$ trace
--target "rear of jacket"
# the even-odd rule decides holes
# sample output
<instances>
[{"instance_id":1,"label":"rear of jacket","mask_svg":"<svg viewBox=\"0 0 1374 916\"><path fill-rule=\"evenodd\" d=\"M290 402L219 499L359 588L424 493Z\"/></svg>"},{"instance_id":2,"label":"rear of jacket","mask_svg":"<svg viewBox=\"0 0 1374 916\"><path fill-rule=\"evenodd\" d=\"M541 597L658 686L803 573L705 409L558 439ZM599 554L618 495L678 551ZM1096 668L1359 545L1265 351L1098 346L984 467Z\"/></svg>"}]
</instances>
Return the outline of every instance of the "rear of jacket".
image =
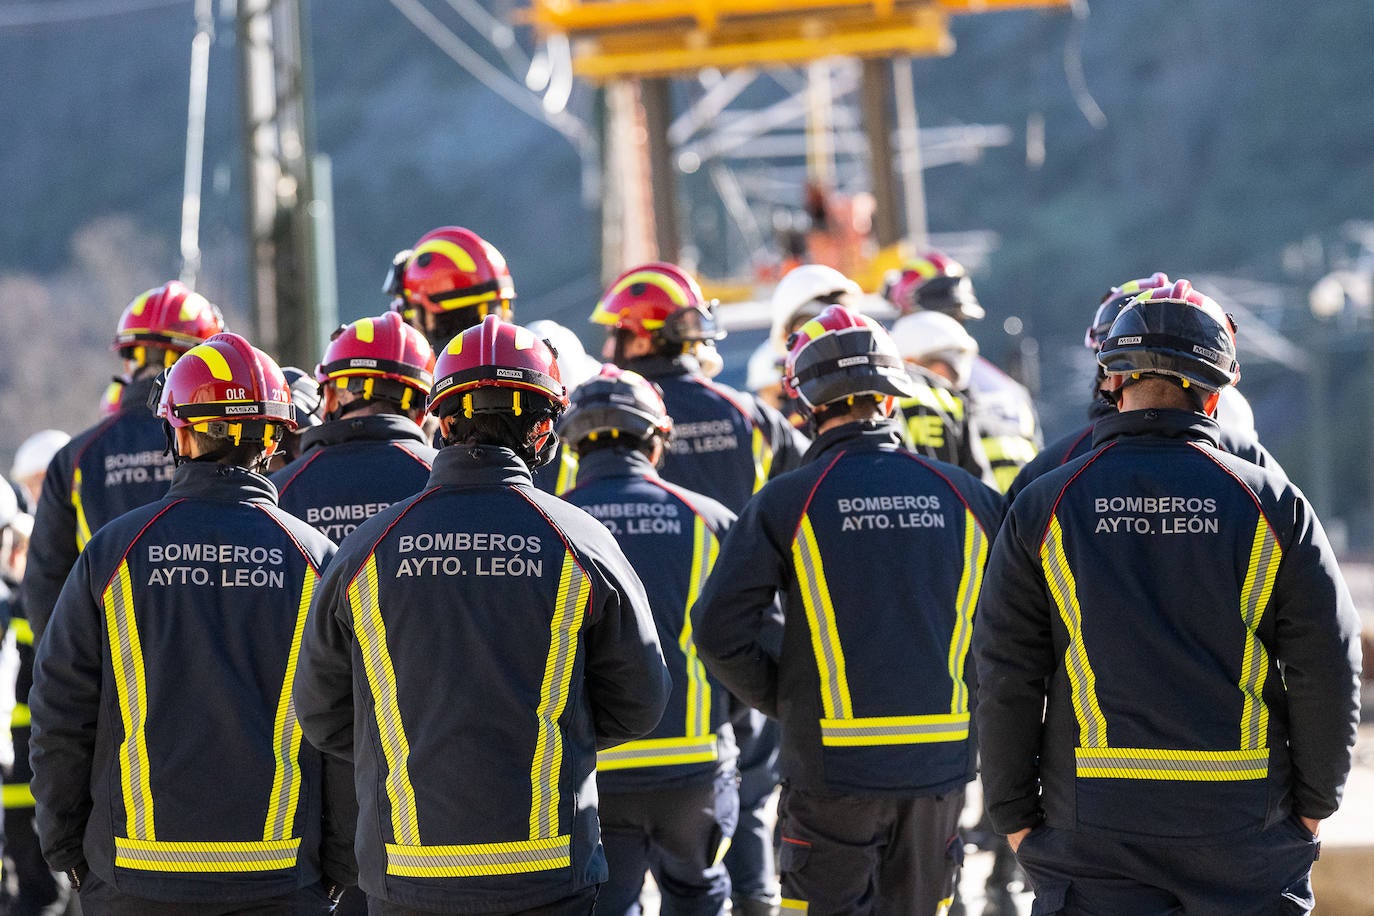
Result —
<instances>
[{"instance_id":1,"label":"rear of jacket","mask_svg":"<svg viewBox=\"0 0 1374 916\"><path fill-rule=\"evenodd\" d=\"M811 445L804 467L774 480L752 500L730 532L693 615L698 648L709 669L738 697L782 721L782 774L799 788L856 794L933 795L957 789L973 777L974 746L969 733L974 670L966 662L985 559L999 521L1000 495L962 470L903 450L895 423L851 423L827 430ZM763 640L779 593L782 599L783 640L780 658L769 655Z\"/></svg>"},{"instance_id":2,"label":"rear of jacket","mask_svg":"<svg viewBox=\"0 0 1374 916\"><path fill-rule=\"evenodd\" d=\"M438 453L427 489L373 516L346 539L323 581L304 639L295 699L306 736L325 752L353 762L360 808L357 844L361 887L375 898L437 912L512 912L555 901L607 878L596 815L596 751L646 734L657 724L671 688L643 587L608 531L587 513L533 487L525 464L508 448L449 446Z\"/></svg>"},{"instance_id":3,"label":"rear of jacket","mask_svg":"<svg viewBox=\"0 0 1374 916\"><path fill-rule=\"evenodd\" d=\"M651 357L631 361L630 368L659 385L675 431L659 473L665 480L719 501L732 512L739 513L748 499L772 477L798 466L806 446L804 438L781 414L752 397L705 378L694 358L683 356L672 359Z\"/></svg>"},{"instance_id":4,"label":"rear of jacket","mask_svg":"<svg viewBox=\"0 0 1374 916\"><path fill-rule=\"evenodd\" d=\"M153 382L148 378L125 386L117 413L69 441L54 457L48 467L36 511L22 591L29 621L40 638L79 552L100 527L120 515L161 498L167 491L174 470L161 420L153 416L146 404Z\"/></svg>"},{"instance_id":5,"label":"rear of jacket","mask_svg":"<svg viewBox=\"0 0 1374 916\"><path fill-rule=\"evenodd\" d=\"M718 555L720 542L735 516L716 501L663 482L645 456L637 450L621 449L595 451L580 458L579 485L563 497L599 520L612 533L643 582L651 604L659 640L674 685L659 725L645 737L598 754L598 781L603 792L628 792L711 783L718 772L733 768L737 754L729 718L731 697L710 674L698 656L689 613Z\"/></svg>"},{"instance_id":6,"label":"rear of jacket","mask_svg":"<svg viewBox=\"0 0 1374 916\"><path fill-rule=\"evenodd\" d=\"M990 560L974 644L981 687L978 716L985 794L995 828L1004 833L1037 824L1137 838L1206 842L1258 831L1290 813L1321 819L1335 810L1348 770L1358 717L1358 618L1321 526L1304 497L1283 477L1216 448L1216 423L1188 410L1138 410L1098 420L1095 451L1039 478L1016 499Z\"/></svg>"},{"instance_id":7,"label":"rear of jacket","mask_svg":"<svg viewBox=\"0 0 1374 916\"><path fill-rule=\"evenodd\" d=\"M303 740L291 702L300 638L321 568L333 552L333 543L275 505L275 492L266 478L229 466L191 461L177 470L167 498L120 517L95 535L81 555L38 649L30 702L33 720L31 757L39 836L47 863L60 870L86 865L105 882L132 896L168 901L247 901L286 893L322 879L351 884L354 804L346 766L329 765Z\"/></svg>"},{"instance_id":8,"label":"rear of jacket","mask_svg":"<svg viewBox=\"0 0 1374 916\"><path fill-rule=\"evenodd\" d=\"M301 441L301 455L270 478L278 490L280 507L311 524L337 544L370 516L393 503L419 492L426 485L436 449L430 447L421 428L407 417L391 413L341 418L304 431Z\"/></svg>"}]
</instances>

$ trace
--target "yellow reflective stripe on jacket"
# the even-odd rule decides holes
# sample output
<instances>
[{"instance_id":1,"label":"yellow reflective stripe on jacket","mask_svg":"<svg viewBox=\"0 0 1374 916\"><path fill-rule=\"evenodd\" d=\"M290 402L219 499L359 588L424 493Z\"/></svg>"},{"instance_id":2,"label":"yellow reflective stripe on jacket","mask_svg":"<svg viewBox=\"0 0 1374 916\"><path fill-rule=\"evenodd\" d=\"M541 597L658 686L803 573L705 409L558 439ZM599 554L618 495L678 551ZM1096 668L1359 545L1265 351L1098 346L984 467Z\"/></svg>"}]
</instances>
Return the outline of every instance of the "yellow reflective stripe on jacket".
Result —
<instances>
[{"instance_id":1,"label":"yellow reflective stripe on jacket","mask_svg":"<svg viewBox=\"0 0 1374 916\"><path fill-rule=\"evenodd\" d=\"M3 801L4 809L34 807L36 803L29 783L7 784L0 787L0 797Z\"/></svg>"},{"instance_id":2,"label":"yellow reflective stripe on jacket","mask_svg":"<svg viewBox=\"0 0 1374 916\"><path fill-rule=\"evenodd\" d=\"M555 484L554 493L561 496L575 487L579 464L576 454L569 448L559 449L559 462Z\"/></svg>"},{"instance_id":3,"label":"yellow reflective stripe on jacket","mask_svg":"<svg viewBox=\"0 0 1374 916\"><path fill-rule=\"evenodd\" d=\"M806 901L788 898L783 897L780 902L780 907L783 912L789 912L804 913L808 912L808 902Z\"/></svg>"},{"instance_id":4,"label":"yellow reflective stripe on jacket","mask_svg":"<svg viewBox=\"0 0 1374 916\"><path fill-rule=\"evenodd\" d=\"M911 405L924 407L947 414L957 420L962 419L963 413L963 402L950 391L931 385L920 385L913 396L899 403L899 407Z\"/></svg>"},{"instance_id":5,"label":"yellow reflective stripe on jacket","mask_svg":"<svg viewBox=\"0 0 1374 916\"><path fill-rule=\"evenodd\" d=\"M300 839L273 841L220 842L178 842L141 840L115 836L115 865L119 867L153 871L192 873L265 871L295 868Z\"/></svg>"},{"instance_id":6,"label":"yellow reflective stripe on jacket","mask_svg":"<svg viewBox=\"0 0 1374 916\"><path fill-rule=\"evenodd\" d=\"M717 737L713 734L705 737L693 737L646 739L629 742L597 753L597 769L605 771L653 766L664 766L716 761L719 757Z\"/></svg>"},{"instance_id":7,"label":"yellow reflective stripe on jacket","mask_svg":"<svg viewBox=\"0 0 1374 916\"><path fill-rule=\"evenodd\" d=\"M702 517L696 515L694 526L694 545L683 624L679 639L679 646L685 657L687 686L685 735L689 737L700 737L711 733L711 691L705 667L700 659L694 642L691 613L715 562L719 543Z\"/></svg>"},{"instance_id":8,"label":"yellow reflective stripe on jacket","mask_svg":"<svg viewBox=\"0 0 1374 916\"><path fill-rule=\"evenodd\" d=\"M429 846L386 844L388 874L413 877L464 877L526 873L570 867L570 837L562 836L503 843Z\"/></svg>"},{"instance_id":9,"label":"yellow reflective stripe on jacket","mask_svg":"<svg viewBox=\"0 0 1374 916\"><path fill-rule=\"evenodd\" d=\"M774 456L771 445L761 428L754 424L751 440L755 471L755 478L753 492L757 492L767 483L771 470L771 464Z\"/></svg>"},{"instance_id":10,"label":"yellow reflective stripe on jacket","mask_svg":"<svg viewBox=\"0 0 1374 916\"><path fill-rule=\"evenodd\" d=\"M830 720L851 719L853 715L844 657L840 643L829 590L810 517L803 515L792 549L796 573L810 630L811 639L820 677L821 698L825 718Z\"/></svg>"},{"instance_id":11,"label":"yellow reflective stripe on jacket","mask_svg":"<svg viewBox=\"0 0 1374 916\"><path fill-rule=\"evenodd\" d=\"M1151 748L1103 748L1076 748L1076 772L1079 777L1209 781L1233 781L1262 779L1267 776L1269 752L1266 748L1217 751L1157 749Z\"/></svg>"},{"instance_id":12,"label":"yellow reflective stripe on jacket","mask_svg":"<svg viewBox=\"0 0 1374 916\"><path fill-rule=\"evenodd\" d=\"M406 845L419 845L418 820L414 792L408 773L409 745L405 734L397 697L395 673L386 642L386 635L378 599L378 580L375 556L369 555L364 567L349 585L348 594L356 634L367 680L372 693L380 740L387 766L385 785L391 812L391 826L396 839Z\"/></svg>"},{"instance_id":13,"label":"yellow reflective stripe on jacket","mask_svg":"<svg viewBox=\"0 0 1374 916\"><path fill-rule=\"evenodd\" d=\"M306 567L296 621L274 724L276 767L265 825L263 839L267 841L288 839L291 835L299 799L299 770L298 757L302 736L294 708L293 689L302 637L313 594L319 577L314 568Z\"/></svg>"},{"instance_id":14,"label":"yellow reflective stripe on jacket","mask_svg":"<svg viewBox=\"0 0 1374 916\"><path fill-rule=\"evenodd\" d=\"M92 535L84 510L81 493L82 487L82 471L78 468L74 470L71 497L71 502L75 511L76 523L76 544L79 551L84 550Z\"/></svg>"},{"instance_id":15,"label":"yellow reflective stripe on jacket","mask_svg":"<svg viewBox=\"0 0 1374 916\"><path fill-rule=\"evenodd\" d=\"M1047 535L1041 547L1041 559L1049 589L1068 633L1069 643L1065 653L1065 665L1069 678L1072 703L1080 732L1079 745L1089 748L1107 747L1106 723L1096 694L1095 675L1090 665L1082 631L1082 614L1076 591L1076 583L1068 563L1063 544L1063 532L1057 517L1052 517Z\"/></svg>"},{"instance_id":16,"label":"yellow reflective stripe on jacket","mask_svg":"<svg viewBox=\"0 0 1374 916\"><path fill-rule=\"evenodd\" d=\"M971 642L974 612L979 598L988 549L988 537L967 507L964 513L964 535L963 568L956 598L956 615L948 656L948 669L953 685L950 709L952 713L969 713L969 696L964 671Z\"/></svg>"},{"instance_id":17,"label":"yellow reflective stripe on jacket","mask_svg":"<svg viewBox=\"0 0 1374 916\"><path fill-rule=\"evenodd\" d=\"M567 551L561 572L555 611L550 623L550 641L536 714L539 731L530 773L532 794L529 840L553 840L559 831L559 783L563 758L562 735L558 721L568 701L578 642L577 637L584 620L590 593L588 580L572 553Z\"/></svg>"},{"instance_id":18,"label":"yellow reflective stripe on jacket","mask_svg":"<svg viewBox=\"0 0 1374 916\"><path fill-rule=\"evenodd\" d=\"M1036 456L1037 448L1032 440L1019 436L1005 436L983 436L981 440L986 456L993 471L998 489L1005 494L1021 468Z\"/></svg>"},{"instance_id":19,"label":"yellow reflective stripe on jacket","mask_svg":"<svg viewBox=\"0 0 1374 916\"><path fill-rule=\"evenodd\" d=\"M1282 555L1274 534L1265 517L1260 513L1256 526L1248 568L1241 595L1241 611L1246 630L1244 652L1239 686L1244 699L1241 718L1240 747L1244 749L1257 749L1265 746L1268 729L1268 710L1262 696L1270 658L1256 633L1269 601Z\"/></svg>"},{"instance_id":20,"label":"yellow reflective stripe on jacket","mask_svg":"<svg viewBox=\"0 0 1374 916\"><path fill-rule=\"evenodd\" d=\"M31 723L31 711L29 705L22 703L16 703L13 709L10 724L11 729L16 729L30 727Z\"/></svg>"},{"instance_id":21,"label":"yellow reflective stripe on jacket","mask_svg":"<svg viewBox=\"0 0 1374 916\"><path fill-rule=\"evenodd\" d=\"M34 634L30 623L27 619L20 617L13 617L10 621L10 631L14 633L17 645L25 645L32 646L34 643Z\"/></svg>"},{"instance_id":22,"label":"yellow reflective stripe on jacket","mask_svg":"<svg viewBox=\"0 0 1374 916\"><path fill-rule=\"evenodd\" d=\"M120 776L126 819L126 831L136 840L155 840L153 799L150 785L149 762L145 731L146 724L147 694L143 657L135 620L130 573L127 560L123 560L104 593L103 605L110 646L116 691L123 727L124 737L118 752Z\"/></svg>"},{"instance_id":23,"label":"yellow reflective stripe on jacket","mask_svg":"<svg viewBox=\"0 0 1374 916\"><path fill-rule=\"evenodd\" d=\"M945 742L966 740L968 736L970 716L967 710L961 713L837 719L821 719L822 744L826 746L867 746Z\"/></svg>"}]
</instances>

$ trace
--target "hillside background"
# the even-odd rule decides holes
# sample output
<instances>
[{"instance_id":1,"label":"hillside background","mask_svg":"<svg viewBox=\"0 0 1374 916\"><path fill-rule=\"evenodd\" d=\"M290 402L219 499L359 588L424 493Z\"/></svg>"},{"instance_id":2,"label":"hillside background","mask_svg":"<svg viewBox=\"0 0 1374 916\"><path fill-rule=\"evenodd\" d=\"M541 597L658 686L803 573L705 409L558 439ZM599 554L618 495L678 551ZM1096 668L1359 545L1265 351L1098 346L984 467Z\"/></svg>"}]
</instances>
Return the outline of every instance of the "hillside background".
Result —
<instances>
[{"instance_id":1,"label":"hillside background","mask_svg":"<svg viewBox=\"0 0 1374 916\"><path fill-rule=\"evenodd\" d=\"M1374 257L1360 242L1374 234L1374 9L1364 0L1297 5L1279 0L1100 2L1086 19L1014 11L955 20L956 55L914 64L922 127L1005 123L1015 140L968 163L931 168L925 176L932 231L988 230L999 242L974 277L990 318L974 329L987 355L1015 365L1028 337L1039 346L1038 390L1048 438L1080 423L1091 367L1081 332L1106 286L1162 268L1173 276L1240 278L1265 284L1245 306L1256 318L1301 356L1278 365L1246 350L1247 327L1240 328L1244 382L1264 440L1353 549L1373 545L1374 364L1366 358L1371 336L1368 308L1319 324L1307 309L1307 291L1326 272ZM167 0L0 2L0 312L6 329L0 337L0 464L26 434L47 425L76 431L94 420L96 398L117 366L106 348L115 317L134 294L176 275L192 3ZM585 321L599 290L596 214L581 199L580 159L566 140L475 82L385 0L314 0L312 43L317 147L333 161L341 319L350 320L385 308L379 285L392 254L435 225L455 223L474 228L504 251L518 284L518 318L557 317L591 340ZM211 63L200 289L246 329L246 272L233 26L222 14ZM1064 68L1065 45L1080 48L1085 85L1107 119L1099 129L1081 111ZM1026 127L1042 117L1044 164L1027 164ZM1014 315L1025 329L1020 339L1002 330ZM488 0L488 8L505 17L513 4ZM708 200L688 199L687 210L712 211Z\"/></svg>"}]
</instances>

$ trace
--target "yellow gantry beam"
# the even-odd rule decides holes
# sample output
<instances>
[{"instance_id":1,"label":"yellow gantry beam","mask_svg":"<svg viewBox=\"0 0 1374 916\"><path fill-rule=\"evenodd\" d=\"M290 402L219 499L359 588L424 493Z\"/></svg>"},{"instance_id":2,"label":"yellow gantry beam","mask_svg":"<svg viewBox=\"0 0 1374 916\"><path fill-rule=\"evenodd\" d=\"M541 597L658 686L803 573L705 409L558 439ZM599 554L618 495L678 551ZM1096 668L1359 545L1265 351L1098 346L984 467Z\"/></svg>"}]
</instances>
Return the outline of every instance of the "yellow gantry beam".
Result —
<instances>
[{"instance_id":1,"label":"yellow gantry beam","mask_svg":"<svg viewBox=\"0 0 1374 916\"><path fill-rule=\"evenodd\" d=\"M1067 7L1070 0L757 0L535 0L527 18L543 34L562 33L572 41L574 73L587 80L600 81L630 76L655 76L713 68L796 65L832 56L943 56L952 53L955 44L948 30L948 16L1018 8Z\"/></svg>"}]
</instances>

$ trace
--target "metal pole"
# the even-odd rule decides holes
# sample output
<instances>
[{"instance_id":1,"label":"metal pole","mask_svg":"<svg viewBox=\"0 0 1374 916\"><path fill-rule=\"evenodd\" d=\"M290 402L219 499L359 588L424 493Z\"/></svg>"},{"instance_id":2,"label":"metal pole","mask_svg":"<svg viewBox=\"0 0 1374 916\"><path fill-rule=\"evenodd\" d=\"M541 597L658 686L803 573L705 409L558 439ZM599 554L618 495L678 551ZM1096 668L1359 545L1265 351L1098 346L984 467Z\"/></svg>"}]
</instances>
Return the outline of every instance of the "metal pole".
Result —
<instances>
[{"instance_id":1,"label":"metal pole","mask_svg":"<svg viewBox=\"0 0 1374 916\"><path fill-rule=\"evenodd\" d=\"M654 224L658 255L663 260L675 262L680 258L680 239L676 193L675 166L668 134L672 120L671 85L667 78L648 78L641 81L641 103L644 109L648 146L648 164Z\"/></svg>"},{"instance_id":2,"label":"metal pole","mask_svg":"<svg viewBox=\"0 0 1374 916\"><path fill-rule=\"evenodd\" d=\"M900 237L897 214L897 190L893 172L892 137L892 122L888 102L891 70L884 59L870 58L863 61L862 70L861 108L864 131L868 141L872 190L875 199L874 224L874 235L879 246L885 248L898 242Z\"/></svg>"},{"instance_id":3,"label":"metal pole","mask_svg":"<svg viewBox=\"0 0 1374 916\"><path fill-rule=\"evenodd\" d=\"M197 30L192 42L180 246L182 265L180 278L189 288L195 288L201 261L199 239L206 111L207 104L209 59L214 37L213 0L196 0L195 17Z\"/></svg>"},{"instance_id":4,"label":"metal pole","mask_svg":"<svg viewBox=\"0 0 1374 916\"><path fill-rule=\"evenodd\" d=\"M923 167L920 148L918 118L911 61L907 58L894 58L891 62L898 129L900 138L900 158L905 207L907 237L913 256L926 248L928 241L927 209L923 183Z\"/></svg>"}]
</instances>

